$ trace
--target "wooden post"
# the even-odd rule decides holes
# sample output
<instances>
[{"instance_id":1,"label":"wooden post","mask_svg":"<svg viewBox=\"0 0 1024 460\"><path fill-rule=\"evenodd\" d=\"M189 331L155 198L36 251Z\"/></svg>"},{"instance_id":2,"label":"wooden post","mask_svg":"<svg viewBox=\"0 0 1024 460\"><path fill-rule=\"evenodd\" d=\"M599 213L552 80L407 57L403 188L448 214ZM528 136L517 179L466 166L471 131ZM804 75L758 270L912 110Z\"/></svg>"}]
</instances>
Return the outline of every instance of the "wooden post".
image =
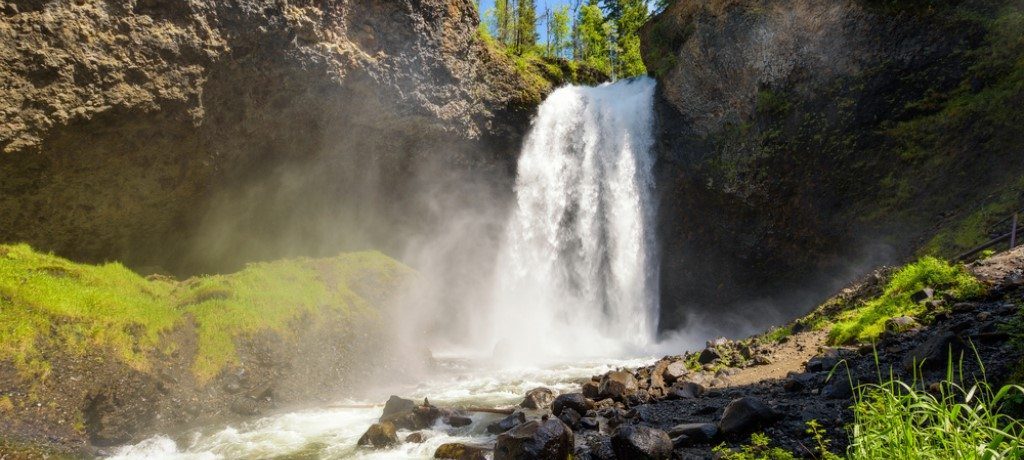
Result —
<instances>
[{"instance_id":1,"label":"wooden post","mask_svg":"<svg viewBox=\"0 0 1024 460\"><path fill-rule=\"evenodd\" d=\"M1012 226L1010 238L1010 249L1012 250L1016 245L1016 236L1018 224L1018 213L1014 213L1012 220Z\"/></svg>"}]
</instances>

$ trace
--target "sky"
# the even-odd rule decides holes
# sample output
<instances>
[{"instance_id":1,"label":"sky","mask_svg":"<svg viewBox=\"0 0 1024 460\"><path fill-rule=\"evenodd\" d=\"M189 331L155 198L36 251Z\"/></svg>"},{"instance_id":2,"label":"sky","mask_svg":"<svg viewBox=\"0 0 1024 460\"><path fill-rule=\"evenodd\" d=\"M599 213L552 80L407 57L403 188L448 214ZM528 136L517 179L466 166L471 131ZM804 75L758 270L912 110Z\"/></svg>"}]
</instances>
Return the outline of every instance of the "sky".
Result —
<instances>
[{"instance_id":1,"label":"sky","mask_svg":"<svg viewBox=\"0 0 1024 460\"><path fill-rule=\"evenodd\" d=\"M537 29L540 43L546 42L546 29L543 20L543 13L546 8L553 10L566 4L571 9L573 5L573 0L535 0L539 23ZM494 7L495 0L479 0L480 12L482 21L487 21L483 14ZM654 11L655 0L650 0L648 3L650 10ZM584 0L579 3L588 3ZM573 20L576 19L572 17L569 19Z\"/></svg>"}]
</instances>

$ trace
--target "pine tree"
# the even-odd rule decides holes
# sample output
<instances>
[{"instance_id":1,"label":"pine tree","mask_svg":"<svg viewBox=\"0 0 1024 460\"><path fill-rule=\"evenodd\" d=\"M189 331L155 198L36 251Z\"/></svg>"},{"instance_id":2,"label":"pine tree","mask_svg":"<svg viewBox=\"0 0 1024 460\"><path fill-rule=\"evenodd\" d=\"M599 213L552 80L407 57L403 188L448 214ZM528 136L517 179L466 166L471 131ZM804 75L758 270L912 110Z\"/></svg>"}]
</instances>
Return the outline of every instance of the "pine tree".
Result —
<instances>
[{"instance_id":1,"label":"pine tree","mask_svg":"<svg viewBox=\"0 0 1024 460\"><path fill-rule=\"evenodd\" d=\"M570 18L569 7L565 5L551 12L548 30L548 48L550 56L558 57L562 57L569 46Z\"/></svg>"},{"instance_id":2,"label":"pine tree","mask_svg":"<svg viewBox=\"0 0 1024 460\"><path fill-rule=\"evenodd\" d=\"M513 49L514 53L521 55L525 54L531 50L536 46L537 38L536 23L537 21L535 0L519 0L517 12L516 32L515 45Z\"/></svg>"},{"instance_id":3,"label":"pine tree","mask_svg":"<svg viewBox=\"0 0 1024 460\"><path fill-rule=\"evenodd\" d=\"M646 0L616 0L619 15L616 22L617 42L617 58L615 69L618 76L623 78L646 74L647 70L643 62L640 50L640 39L639 35L640 29L648 18L649 12Z\"/></svg>"},{"instance_id":4,"label":"pine tree","mask_svg":"<svg viewBox=\"0 0 1024 460\"><path fill-rule=\"evenodd\" d=\"M576 59L603 72L611 73L612 69L609 43L610 29L610 24L606 23L603 11L598 4L598 0L590 0L588 4L580 8L576 28L580 43L580 52Z\"/></svg>"}]
</instances>

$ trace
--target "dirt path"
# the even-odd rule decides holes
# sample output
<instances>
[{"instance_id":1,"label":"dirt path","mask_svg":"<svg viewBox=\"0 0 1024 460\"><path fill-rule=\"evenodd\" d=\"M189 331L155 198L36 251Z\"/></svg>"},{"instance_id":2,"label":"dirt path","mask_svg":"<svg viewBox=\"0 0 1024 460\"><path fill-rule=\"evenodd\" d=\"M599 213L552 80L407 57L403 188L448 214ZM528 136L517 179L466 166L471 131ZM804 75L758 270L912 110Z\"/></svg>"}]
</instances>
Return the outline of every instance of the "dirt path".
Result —
<instances>
[{"instance_id":1,"label":"dirt path","mask_svg":"<svg viewBox=\"0 0 1024 460\"><path fill-rule=\"evenodd\" d=\"M828 331L811 331L792 335L783 343L775 344L769 357L772 362L769 364L744 368L729 377L729 386L749 385L767 379L778 379L785 378L790 371L803 372L804 368L804 363L812 357L818 354L820 348L825 345Z\"/></svg>"}]
</instances>

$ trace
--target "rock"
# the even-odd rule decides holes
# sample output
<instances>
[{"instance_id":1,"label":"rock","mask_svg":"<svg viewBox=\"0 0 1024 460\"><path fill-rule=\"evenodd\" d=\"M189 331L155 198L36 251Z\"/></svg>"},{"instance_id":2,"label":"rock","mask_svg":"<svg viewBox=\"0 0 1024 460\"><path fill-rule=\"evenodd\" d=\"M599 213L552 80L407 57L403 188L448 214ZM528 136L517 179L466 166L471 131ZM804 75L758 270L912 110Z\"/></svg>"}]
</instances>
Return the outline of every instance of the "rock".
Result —
<instances>
[{"instance_id":1,"label":"rock","mask_svg":"<svg viewBox=\"0 0 1024 460\"><path fill-rule=\"evenodd\" d=\"M635 393L638 389L637 381L631 373L624 371L615 371L605 374L602 378L599 389L599 396L617 399L621 399L631 394Z\"/></svg>"},{"instance_id":2,"label":"rock","mask_svg":"<svg viewBox=\"0 0 1024 460\"><path fill-rule=\"evenodd\" d=\"M381 418L382 419L392 415L406 412L410 412L417 407L416 403L414 401L398 397L399 396L392 395L385 404Z\"/></svg>"},{"instance_id":3,"label":"rock","mask_svg":"<svg viewBox=\"0 0 1024 460\"><path fill-rule=\"evenodd\" d=\"M805 366L805 369L809 372L831 371L839 362L839 358L834 356L815 356L810 359Z\"/></svg>"},{"instance_id":4,"label":"rock","mask_svg":"<svg viewBox=\"0 0 1024 460\"><path fill-rule=\"evenodd\" d=\"M653 398L650 393L646 390L640 389L636 393L626 396L625 403L629 406L636 406L649 403Z\"/></svg>"},{"instance_id":5,"label":"rock","mask_svg":"<svg viewBox=\"0 0 1024 460\"><path fill-rule=\"evenodd\" d=\"M560 419L548 417L542 420L529 421L499 435L494 448L494 460L528 460L532 459L543 460L565 460L574 450L574 434Z\"/></svg>"},{"instance_id":6,"label":"rock","mask_svg":"<svg viewBox=\"0 0 1024 460\"><path fill-rule=\"evenodd\" d=\"M726 346L732 342L728 338L724 337L719 337L715 339L706 342L706 348L714 348Z\"/></svg>"},{"instance_id":7,"label":"rock","mask_svg":"<svg viewBox=\"0 0 1024 460\"><path fill-rule=\"evenodd\" d=\"M911 302L919 303L933 298L935 293L934 288L927 287L923 289L912 294L910 298Z\"/></svg>"},{"instance_id":8,"label":"rock","mask_svg":"<svg viewBox=\"0 0 1024 460\"><path fill-rule=\"evenodd\" d=\"M885 322L885 330L894 333L900 333L908 331L912 329L920 327L920 325L914 318L907 316L902 316L898 317L892 318Z\"/></svg>"},{"instance_id":9,"label":"rock","mask_svg":"<svg viewBox=\"0 0 1024 460\"><path fill-rule=\"evenodd\" d=\"M663 395L668 385L664 376L664 374L671 362L669 359L660 359L653 367L649 375L650 383L648 387L648 390L652 395L659 396Z\"/></svg>"},{"instance_id":10,"label":"rock","mask_svg":"<svg viewBox=\"0 0 1024 460\"><path fill-rule=\"evenodd\" d=\"M487 448L479 446L473 446L460 443L446 443L438 447L435 451L434 458L441 459L466 460L486 460Z\"/></svg>"},{"instance_id":11,"label":"rock","mask_svg":"<svg viewBox=\"0 0 1024 460\"><path fill-rule=\"evenodd\" d=\"M766 355L760 354L756 356L752 360L755 365L770 365L773 361Z\"/></svg>"},{"instance_id":12,"label":"rock","mask_svg":"<svg viewBox=\"0 0 1024 460\"><path fill-rule=\"evenodd\" d=\"M576 411L570 408L564 408L558 417L561 421L574 430L578 428L582 415Z\"/></svg>"},{"instance_id":13,"label":"rock","mask_svg":"<svg viewBox=\"0 0 1024 460\"><path fill-rule=\"evenodd\" d=\"M847 399L853 397L853 391L850 380L844 375L834 374L822 389L820 394L822 398L831 399Z\"/></svg>"},{"instance_id":14,"label":"rock","mask_svg":"<svg viewBox=\"0 0 1024 460\"><path fill-rule=\"evenodd\" d=\"M407 435L403 442L410 443L423 443L426 439L426 435L422 432L414 432Z\"/></svg>"},{"instance_id":15,"label":"rock","mask_svg":"<svg viewBox=\"0 0 1024 460\"><path fill-rule=\"evenodd\" d=\"M685 362L680 359L669 364L668 365L663 373L663 376L666 383L670 385L685 377L689 374L689 370L686 366Z\"/></svg>"},{"instance_id":16,"label":"rock","mask_svg":"<svg viewBox=\"0 0 1024 460\"><path fill-rule=\"evenodd\" d=\"M521 412L516 412L498 421L489 424L486 429L490 434L499 434L507 431L525 422L526 420L525 414Z\"/></svg>"},{"instance_id":17,"label":"rock","mask_svg":"<svg viewBox=\"0 0 1024 460\"><path fill-rule=\"evenodd\" d=\"M461 415L451 415L445 418L445 422L449 425L453 427L461 427L468 426L472 424L472 419L469 417Z\"/></svg>"},{"instance_id":18,"label":"rock","mask_svg":"<svg viewBox=\"0 0 1024 460\"><path fill-rule=\"evenodd\" d=\"M678 382L671 387L667 396L676 399L694 399L704 394L705 389L702 385L692 382Z\"/></svg>"},{"instance_id":19,"label":"rock","mask_svg":"<svg viewBox=\"0 0 1024 460\"><path fill-rule=\"evenodd\" d=\"M429 428L440 418L446 414L440 409L430 404L425 401L423 405L414 406L411 410L400 412L393 412L380 418L380 422L390 422L400 429L417 430Z\"/></svg>"},{"instance_id":20,"label":"rock","mask_svg":"<svg viewBox=\"0 0 1024 460\"><path fill-rule=\"evenodd\" d=\"M963 349L963 346L954 334L948 331L934 333L905 356L903 362L904 369L913 370L915 365L931 369L940 368L946 364L951 352L955 358L957 353Z\"/></svg>"},{"instance_id":21,"label":"rock","mask_svg":"<svg viewBox=\"0 0 1024 460\"><path fill-rule=\"evenodd\" d=\"M673 443L668 434L661 430L641 425L632 425L626 424L618 427L612 437L612 447L617 457L621 459L651 460L658 459L668 459L672 455Z\"/></svg>"},{"instance_id":22,"label":"rock","mask_svg":"<svg viewBox=\"0 0 1024 460\"><path fill-rule=\"evenodd\" d=\"M711 441L718 435L718 427L712 423L685 423L674 427L668 431L669 436L675 438L679 436L686 436L688 441L692 443L706 443Z\"/></svg>"},{"instance_id":23,"label":"rock","mask_svg":"<svg viewBox=\"0 0 1024 460\"><path fill-rule=\"evenodd\" d=\"M581 418L579 424L582 429L587 430L598 430L600 426L598 420L594 417L589 416Z\"/></svg>"},{"instance_id":24,"label":"rock","mask_svg":"<svg viewBox=\"0 0 1024 460\"><path fill-rule=\"evenodd\" d=\"M551 408L550 407L555 398L554 392L547 388L540 387L528 391L524 399L520 404L520 407L536 410Z\"/></svg>"},{"instance_id":25,"label":"rock","mask_svg":"<svg viewBox=\"0 0 1024 460\"><path fill-rule=\"evenodd\" d=\"M593 399L599 397L599 382L592 380L586 382L582 384L582 393L584 397Z\"/></svg>"},{"instance_id":26,"label":"rock","mask_svg":"<svg viewBox=\"0 0 1024 460\"><path fill-rule=\"evenodd\" d=\"M585 436L578 446L573 456L573 460L617 460L614 452L612 448L611 438L603 434L591 434Z\"/></svg>"},{"instance_id":27,"label":"rock","mask_svg":"<svg viewBox=\"0 0 1024 460\"><path fill-rule=\"evenodd\" d=\"M816 387L817 375L815 374L790 372L783 384L784 391L795 392L807 390Z\"/></svg>"},{"instance_id":28,"label":"rock","mask_svg":"<svg viewBox=\"0 0 1024 460\"><path fill-rule=\"evenodd\" d=\"M760 400L753 397L744 397L732 401L726 407L719 423L719 429L724 435L744 434L773 422L777 416L773 410L767 406Z\"/></svg>"},{"instance_id":29,"label":"rock","mask_svg":"<svg viewBox=\"0 0 1024 460\"><path fill-rule=\"evenodd\" d=\"M580 393L568 393L557 396L552 405L552 412L555 416L559 416L564 408L570 408L581 414L586 413L588 409L587 399Z\"/></svg>"},{"instance_id":30,"label":"rock","mask_svg":"<svg viewBox=\"0 0 1024 460\"><path fill-rule=\"evenodd\" d=\"M357 445L366 447L381 448L393 446L399 444L399 440L397 436L395 424L389 422L381 422L371 425L365 433L358 440Z\"/></svg>"},{"instance_id":31,"label":"rock","mask_svg":"<svg viewBox=\"0 0 1024 460\"><path fill-rule=\"evenodd\" d=\"M710 364L722 358L722 356L718 349L713 347L708 347L703 350L698 357L698 363L704 365Z\"/></svg>"}]
</instances>

